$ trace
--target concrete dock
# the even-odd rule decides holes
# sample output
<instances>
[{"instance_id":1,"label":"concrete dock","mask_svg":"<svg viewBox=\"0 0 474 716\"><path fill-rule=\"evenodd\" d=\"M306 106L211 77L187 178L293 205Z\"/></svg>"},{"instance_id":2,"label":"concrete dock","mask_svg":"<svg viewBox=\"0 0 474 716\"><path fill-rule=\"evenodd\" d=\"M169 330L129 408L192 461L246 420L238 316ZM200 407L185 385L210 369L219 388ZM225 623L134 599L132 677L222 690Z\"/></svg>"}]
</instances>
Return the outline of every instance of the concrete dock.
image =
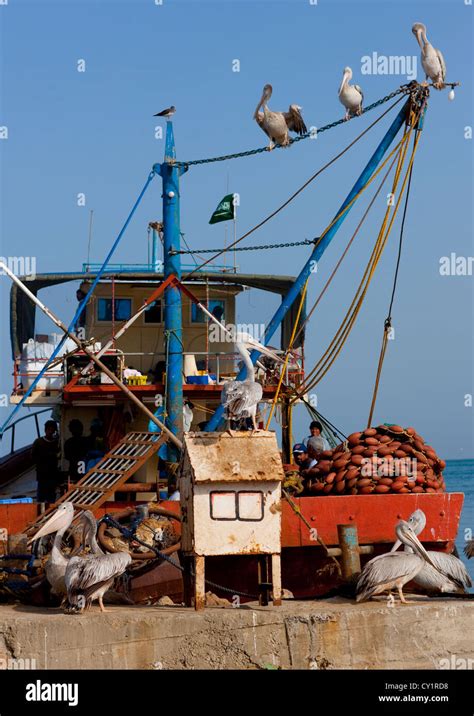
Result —
<instances>
[{"instance_id":1,"label":"concrete dock","mask_svg":"<svg viewBox=\"0 0 474 716\"><path fill-rule=\"evenodd\" d=\"M389 607L385 599L358 605L341 597L319 601L286 601L278 608L250 604L235 608L211 607L199 612L179 606L108 606L108 613L102 615L96 606L86 615L65 615L58 609L41 609L18 604L0 606L0 664L28 664L34 668L151 669L406 669L447 668L448 660L461 659L474 666L474 602L450 599L429 599L411 596L410 605Z\"/></svg>"}]
</instances>

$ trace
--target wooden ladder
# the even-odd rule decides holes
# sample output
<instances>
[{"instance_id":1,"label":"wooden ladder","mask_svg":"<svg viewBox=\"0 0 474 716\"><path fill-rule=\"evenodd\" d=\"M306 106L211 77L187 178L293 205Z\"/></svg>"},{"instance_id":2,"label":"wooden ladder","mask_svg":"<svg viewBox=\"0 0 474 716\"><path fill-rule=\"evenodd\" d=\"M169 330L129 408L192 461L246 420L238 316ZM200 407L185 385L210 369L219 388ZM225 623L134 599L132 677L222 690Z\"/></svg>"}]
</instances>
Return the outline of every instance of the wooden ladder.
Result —
<instances>
[{"instance_id":1,"label":"wooden ladder","mask_svg":"<svg viewBox=\"0 0 474 716\"><path fill-rule=\"evenodd\" d=\"M25 529L26 534L30 536L35 533L63 501L72 502L77 513L86 510L95 511L98 507L111 498L130 477L163 445L167 438L160 433L142 432L130 432L119 442L92 468L82 477L80 481L72 485L62 497ZM154 486L150 483L151 492Z\"/></svg>"}]
</instances>

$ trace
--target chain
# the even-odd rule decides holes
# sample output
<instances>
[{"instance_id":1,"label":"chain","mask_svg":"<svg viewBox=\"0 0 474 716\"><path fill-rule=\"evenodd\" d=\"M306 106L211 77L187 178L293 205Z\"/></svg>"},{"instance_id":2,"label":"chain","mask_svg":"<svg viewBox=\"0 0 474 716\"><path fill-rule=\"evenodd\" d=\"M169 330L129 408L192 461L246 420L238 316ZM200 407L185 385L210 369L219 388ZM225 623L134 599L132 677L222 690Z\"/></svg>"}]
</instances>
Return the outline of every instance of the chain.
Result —
<instances>
[{"instance_id":1,"label":"chain","mask_svg":"<svg viewBox=\"0 0 474 716\"><path fill-rule=\"evenodd\" d=\"M122 535L154 551L157 556L165 560L184 574L185 569L179 564L170 558L169 556L162 552L152 545L151 546L137 537L134 530L131 530L123 526L109 515L105 514L101 521L106 522L106 524L119 530ZM233 595L248 597L254 599L258 599L258 595L248 593L244 592L218 584L205 578L206 584ZM196 576L195 575L192 569L191 572L192 576Z\"/></svg>"},{"instance_id":2,"label":"chain","mask_svg":"<svg viewBox=\"0 0 474 716\"><path fill-rule=\"evenodd\" d=\"M318 241L319 237L311 240L306 239L301 241L284 243L255 246L235 248L233 251L246 251L281 248L284 248L307 245L312 245ZM220 247L219 249L199 249L199 254L214 253L221 251ZM169 255L184 254L191 254L196 252L184 250L176 251L170 250Z\"/></svg>"},{"instance_id":3,"label":"chain","mask_svg":"<svg viewBox=\"0 0 474 716\"><path fill-rule=\"evenodd\" d=\"M199 165L256 155L268 151L268 147L261 147L256 149L210 158L193 160L186 162L176 162L177 165L188 167L194 165ZM300 141L311 137L313 138L322 133L356 118L352 117L348 120L342 118L313 131L312 130L300 136L290 139L289 143L290 145ZM380 99L362 110L362 115L389 101L400 94L411 92L413 82L400 87L395 91ZM282 145L277 144L275 148L282 148Z\"/></svg>"}]
</instances>

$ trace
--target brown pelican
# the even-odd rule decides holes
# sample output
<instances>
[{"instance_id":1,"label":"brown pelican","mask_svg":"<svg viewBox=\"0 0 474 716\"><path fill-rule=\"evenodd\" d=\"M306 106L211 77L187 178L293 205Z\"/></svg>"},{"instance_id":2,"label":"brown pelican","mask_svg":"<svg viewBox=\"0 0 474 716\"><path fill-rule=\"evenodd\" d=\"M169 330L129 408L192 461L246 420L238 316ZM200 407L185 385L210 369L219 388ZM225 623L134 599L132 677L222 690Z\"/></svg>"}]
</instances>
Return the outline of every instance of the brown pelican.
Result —
<instances>
[{"instance_id":1,"label":"brown pelican","mask_svg":"<svg viewBox=\"0 0 474 716\"><path fill-rule=\"evenodd\" d=\"M290 144L288 132L292 131L300 135L306 134L307 129L301 114L301 106L294 104L290 105L288 112L275 112L270 110L267 104L272 95L272 85L266 84L263 89L262 96L253 117L270 139L268 150L270 151L274 148L275 144L279 144L284 147ZM263 112L260 111L263 106Z\"/></svg>"},{"instance_id":2,"label":"brown pelican","mask_svg":"<svg viewBox=\"0 0 474 716\"><path fill-rule=\"evenodd\" d=\"M167 120L168 120L173 116L176 111L176 110L175 106L169 106L171 107L165 109L160 112L152 116L159 117L163 117Z\"/></svg>"},{"instance_id":3,"label":"brown pelican","mask_svg":"<svg viewBox=\"0 0 474 716\"><path fill-rule=\"evenodd\" d=\"M343 71L343 78L338 92L340 101L346 109L345 120L347 120L351 117L362 114L362 104L364 97L362 90L357 84L351 85L348 83L352 78L352 69L349 67L345 67Z\"/></svg>"},{"instance_id":4,"label":"brown pelican","mask_svg":"<svg viewBox=\"0 0 474 716\"><path fill-rule=\"evenodd\" d=\"M247 334L237 333L235 339L235 347L242 357L246 370L246 379L242 381L232 380L225 383L222 389L221 402L224 407L225 415L228 421L235 420L235 421L250 417L252 420L254 431L258 431L256 420L256 411L263 394L262 385L255 380L255 368L251 360L249 350L254 349L278 361L282 361L273 351L264 346ZM233 432L229 429L230 435Z\"/></svg>"},{"instance_id":5,"label":"brown pelican","mask_svg":"<svg viewBox=\"0 0 474 716\"><path fill-rule=\"evenodd\" d=\"M427 551L429 557L435 568L426 563L413 579L415 583L430 593L466 593L468 588L472 586L470 577L462 561L453 555L435 551ZM408 519L408 523L417 536L422 532L426 525L426 515L421 509L417 509ZM392 552L396 551L401 543L398 539L392 548ZM406 545L404 549L405 553L412 552L412 548Z\"/></svg>"},{"instance_id":6,"label":"brown pelican","mask_svg":"<svg viewBox=\"0 0 474 716\"><path fill-rule=\"evenodd\" d=\"M444 81L446 76L446 67L443 55L440 51L436 49L428 42L426 34L426 28L424 24L416 22L412 27L412 31L416 38L421 49L421 62L427 79L431 79L435 88L440 90L445 87Z\"/></svg>"},{"instance_id":7,"label":"brown pelican","mask_svg":"<svg viewBox=\"0 0 474 716\"><path fill-rule=\"evenodd\" d=\"M411 526L403 520L397 524L395 531L398 539L404 544L413 548L414 553L400 552L391 552L377 556L371 560L364 566L357 583L357 602L364 601L387 590L390 594L392 589L396 588L402 604L410 603L404 598L402 589L405 584L414 578L423 567L426 562L434 566L428 554L418 539Z\"/></svg>"}]
</instances>

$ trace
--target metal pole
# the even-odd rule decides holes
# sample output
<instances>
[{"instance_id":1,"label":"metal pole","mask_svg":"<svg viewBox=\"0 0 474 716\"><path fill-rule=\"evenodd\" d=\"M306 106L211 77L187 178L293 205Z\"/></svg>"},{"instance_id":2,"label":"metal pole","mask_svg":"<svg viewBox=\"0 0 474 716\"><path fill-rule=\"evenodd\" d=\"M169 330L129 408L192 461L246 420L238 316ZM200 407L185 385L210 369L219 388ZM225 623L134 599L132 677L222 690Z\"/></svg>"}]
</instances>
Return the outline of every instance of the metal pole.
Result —
<instances>
[{"instance_id":1,"label":"metal pole","mask_svg":"<svg viewBox=\"0 0 474 716\"><path fill-rule=\"evenodd\" d=\"M151 264L153 271L157 272L157 267L158 255L157 251L158 237L156 229L152 227L152 245Z\"/></svg>"},{"instance_id":2,"label":"metal pole","mask_svg":"<svg viewBox=\"0 0 474 716\"><path fill-rule=\"evenodd\" d=\"M313 250L309 258L266 328L262 343L268 343L301 291L310 274L315 271L315 267L352 207L348 206L352 200L371 177L400 129L406 120L411 101L410 97L400 111L370 159L337 213L338 218ZM220 404L206 426L206 431L214 431L218 428L223 416L223 406ZM243 380L247 372L243 369L238 373L237 380ZM258 351L252 350L251 357L253 364L259 355Z\"/></svg>"},{"instance_id":3,"label":"metal pole","mask_svg":"<svg viewBox=\"0 0 474 716\"><path fill-rule=\"evenodd\" d=\"M356 575L360 573L361 569L359 546L357 528L356 524L338 524L337 526L339 543L341 552L342 577L347 580L351 579Z\"/></svg>"},{"instance_id":4,"label":"metal pole","mask_svg":"<svg viewBox=\"0 0 474 716\"><path fill-rule=\"evenodd\" d=\"M173 435L180 439L183 431L183 358L181 293L178 286L172 285L167 288L165 292L164 326L168 341L168 357L166 369L166 402L167 410L166 425ZM176 164L176 154L172 121L167 121L165 153L164 162L160 165L155 165L154 169L162 178L163 219L164 231L163 235L164 251L164 279L173 273L179 280L181 277L181 261L179 252L180 248L179 176L188 168ZM168 460L176 463L180 457L176 445L172 444L168 448Z\"/></svg>"}]
</instances>

